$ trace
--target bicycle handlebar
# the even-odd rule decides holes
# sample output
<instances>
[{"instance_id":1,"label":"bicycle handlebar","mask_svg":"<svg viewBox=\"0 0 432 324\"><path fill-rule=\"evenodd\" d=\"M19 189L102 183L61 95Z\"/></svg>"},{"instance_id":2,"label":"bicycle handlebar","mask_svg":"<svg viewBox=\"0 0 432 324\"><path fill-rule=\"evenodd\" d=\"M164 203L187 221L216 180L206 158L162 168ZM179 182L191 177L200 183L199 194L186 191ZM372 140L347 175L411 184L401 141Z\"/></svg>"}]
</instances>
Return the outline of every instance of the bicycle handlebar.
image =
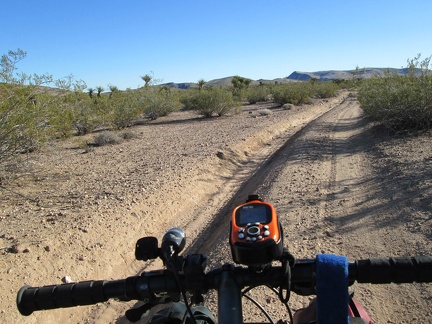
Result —
<instances>
[{"instance_id":1,"label":"bicycle handlebar","mask_svg":"<svg viewBox=\"0 0 432 324\"><path fill-rule=\"evenodd\" d=\"M25 286L20 289L17 296L17 306L21 314L27 316L33 313L34 311L94 304L113 298L118 298L124 301L137 300L145 300L157 294L165 293L171 296L172 300L177 300L180 292L173 273L167 270L158 270L143 273L139 276L135 276L124 279L110 281L102 280L36 287ZM393 282L398 283L432 282L432 256L419 256L415 257L359 260L349 263L348 268L349 274L348 279L351 285L355 281L362 283L384 284ZM230 277L236 284L234 289L240 290L244 287L266 285L278 288L284 281L285 273L281 266L273 267L260 273L252 271L248 268L226 265L210 271L201 278L181 275L182 287L187 291L204 293L211 289L218 290L219 300L227 298L230 300L233 287L226 285L226 274L230 273ZM291 290L298 294L305 295L315 294L315 272L316 266L315 259L298 259L291 269Z\"/></svg>"}]
</instances>

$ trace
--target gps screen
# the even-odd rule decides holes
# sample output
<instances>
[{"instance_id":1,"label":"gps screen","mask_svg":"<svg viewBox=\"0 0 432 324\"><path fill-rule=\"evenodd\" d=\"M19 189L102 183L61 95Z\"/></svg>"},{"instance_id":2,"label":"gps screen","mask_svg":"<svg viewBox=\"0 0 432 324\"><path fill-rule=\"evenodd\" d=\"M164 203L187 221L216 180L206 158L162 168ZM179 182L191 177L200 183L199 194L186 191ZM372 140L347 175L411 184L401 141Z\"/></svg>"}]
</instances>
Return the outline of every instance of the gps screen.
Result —
<instances>
[{"instance_id":1,"label":"gps screen","mask_svg":"<svg viewBox=\"0 0 432 324\"><path fill-rule=\"evenodd\" d=\"M237 225L239 226L243 226L249 223L254 223L258 222L262 224L268 224L271 220L271 211L269 207L265 205L261 204L253 204L244 206L237 211L236 215Z\"/></svg>"}]
</instances>

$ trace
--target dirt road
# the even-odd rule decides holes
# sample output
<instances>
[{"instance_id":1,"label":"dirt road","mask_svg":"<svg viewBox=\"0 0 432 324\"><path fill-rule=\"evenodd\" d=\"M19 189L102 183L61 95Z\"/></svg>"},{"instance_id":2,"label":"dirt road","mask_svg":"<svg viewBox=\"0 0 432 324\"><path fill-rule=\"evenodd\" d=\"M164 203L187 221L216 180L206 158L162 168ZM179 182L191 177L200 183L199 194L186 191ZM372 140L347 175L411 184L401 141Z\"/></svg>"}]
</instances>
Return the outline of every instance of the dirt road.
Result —
<instances>
[{"instance_id":1,"label":"dirt road","mask_svg":"<svg viewBox=\"0 0 432 324\"><path fill-rule=\"evenodd\" d=\"M186 113L180 113L138 128L139 138L114 147L103 147L84 155L73 145L53 148L32 162L38 169L38 179L12 189L28 196L38 196L38 206L13 194L2 193L2 246L18 242L29 245L29 253L3 253L0 280L8 293L0 298L1 322L50 323L124 323L124 319L117 319L127 306L115 301L93 307L37 313L28 318L20 317L14 309L13 301L17 289L24 283L35 285L54 283L52 279L71 274L73 280L122 278L140 271L144 265L133 260L133 246L136 239L144 235L161 236L166 229L173 226L183 226L188 236L188 251L207 252L215 265L231 261L227 245L228 224L226 220L233 206L241 202L253 191L275 205L285 230L285 243L296 257L313 257L318 253L332 253L345 255L351 260L371 257L402 256L432 253L431 233L432 185L432 146L429 134L406 137L391 137L366 122L357 101L343 93L337 98L308 107L297 107L289 112L267 104L245 107L243 114L222 119L198 120ZM428 285L391 285L383 286L355 285L356 296L378 323L430 323L432 288ZM278 302L266 292L260 289L257 294L266 300L268 308L277 319L284 315ZM292 296L291 303L293 310L307 304L307 299ZM253 320L259 320L257 310L245 303L245 310ZM257 112L268 107L272 113L264 116Z\"/></svg>"}]
</instances>

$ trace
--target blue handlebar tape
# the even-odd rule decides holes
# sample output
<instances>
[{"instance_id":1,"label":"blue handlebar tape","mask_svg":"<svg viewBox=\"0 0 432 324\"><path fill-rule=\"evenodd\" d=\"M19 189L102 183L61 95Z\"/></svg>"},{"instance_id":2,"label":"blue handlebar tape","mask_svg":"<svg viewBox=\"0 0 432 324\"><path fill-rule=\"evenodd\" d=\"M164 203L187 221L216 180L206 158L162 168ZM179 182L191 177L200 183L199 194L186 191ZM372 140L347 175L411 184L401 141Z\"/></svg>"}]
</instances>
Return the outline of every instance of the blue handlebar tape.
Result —
<instances>
[{"instance_id":1,"label":"blue handlebar tape","mask_svg":"<svg viewBox=\"0 0 432 324\"><path fill-rule=\"evenodd\" d=\"M317 294L317 319L318 324L324 324L328 323L337 324L345 324L349 323L348 310L348 261L346 257L329 254L320 254L316 256L317 266L316 290Z\"/></svg>"}]
</instances>

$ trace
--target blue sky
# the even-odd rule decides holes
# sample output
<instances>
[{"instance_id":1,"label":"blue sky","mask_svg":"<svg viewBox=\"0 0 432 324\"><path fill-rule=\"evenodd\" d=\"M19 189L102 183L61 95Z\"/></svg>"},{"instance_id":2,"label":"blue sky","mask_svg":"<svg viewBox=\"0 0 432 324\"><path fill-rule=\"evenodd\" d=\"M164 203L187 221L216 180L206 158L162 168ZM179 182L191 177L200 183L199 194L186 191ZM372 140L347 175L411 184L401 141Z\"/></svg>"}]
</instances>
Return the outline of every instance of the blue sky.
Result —
<instances>
[{"instance_id":1,"label":"blue sky","mask_svg":"<svg viewBox=\"0 0 432 324\"><path fill-rule=\"evenodd\" d=\"M75 78L84 80L89 87L116 85L121 89L134 88L144 85L140 76L153 72L154 78L166 82L195 82L200 79L209 80L235 75L256 79L273 79L287 76L294 71L310 72L324 70L341 70L368 67L404 67L408 58L413 58L420 52L424 58L432 55L432 0L415 1L381 0L348 1L266 0L171 1L153 0L91 1L3 0L0 6L0 55L19 48L27 52L27 58L17 66L24 72L41 74L48 73L58 78L73 74Z\"/></svg>"}]
</instances>

